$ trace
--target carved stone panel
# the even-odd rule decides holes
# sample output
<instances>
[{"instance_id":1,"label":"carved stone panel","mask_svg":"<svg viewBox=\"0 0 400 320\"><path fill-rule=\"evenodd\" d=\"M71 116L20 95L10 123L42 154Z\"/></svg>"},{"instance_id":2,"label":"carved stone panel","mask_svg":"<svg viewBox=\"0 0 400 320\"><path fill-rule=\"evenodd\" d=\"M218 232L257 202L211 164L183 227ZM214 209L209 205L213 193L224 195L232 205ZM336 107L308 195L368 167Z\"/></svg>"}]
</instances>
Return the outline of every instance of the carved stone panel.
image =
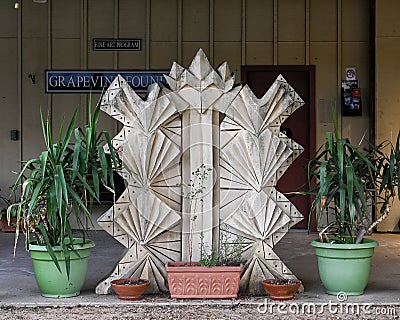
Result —
<instances>
[{"instance_id":1,"label":"carved stone panel","mask_svg":"<svg viewBox=\"0 0 400 320\"><path fill-rule=\"evenodd\" d=\"M111 209L99 218L100 225L127 248L125 254L109 277L98 284L95 292L104 294L108 292L111 280L122 277L138 276L150 279L152 291L166 291L168 287L165 266L166 261L187 261L191 254L193 261L200 259L200 244L201 238L206 248L217 247L222 234L225 238L240 236L244 239L245 247L243 258L247 261L241 277L241 290L259 294L262 290L261 279L268 277L296 278L274 252L273 247L286 233L290 227L300 221L303 217L284 195L276 191L276 183L293 161L304 150L297 143L280 133L280 125L304 102L280 75L261 99L257 99L248 86L234 86L234 77L225 62L216 71L212 67L201 48L187 70L175 63L166 79L169 87L151 86L145 100L138 96L121 77L117 77L105 94L102 101L101 109L122 123L124 128L112 141L125 166L120 173L126 181L126 190ZM189 185L194 171L203 164L211 170L202 188L200 205L192 206L189 199L182 194L182 185Z\"/></svg>"}]
</instances>

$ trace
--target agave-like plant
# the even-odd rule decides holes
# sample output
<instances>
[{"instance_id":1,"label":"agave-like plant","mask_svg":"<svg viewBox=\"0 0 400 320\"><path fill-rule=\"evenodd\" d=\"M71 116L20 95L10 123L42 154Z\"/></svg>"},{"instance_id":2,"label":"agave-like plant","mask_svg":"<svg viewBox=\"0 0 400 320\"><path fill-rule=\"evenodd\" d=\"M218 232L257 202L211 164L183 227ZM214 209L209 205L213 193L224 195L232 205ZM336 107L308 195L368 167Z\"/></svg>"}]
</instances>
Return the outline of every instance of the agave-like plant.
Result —
<instances>
[{"instance_id":1,"label":"agave-like plant","mask_svg":"<svg viewBox=\"0 0 400 320\"><path fill-rule=\"evenodd\" d=\"M398 192L400 155L399 147L400 132L394 147L388 140L376 146L371 144L368 148L361 151L356 146L352 145L348 138L339 138L337 120L334 115L334 122L335 132L327 132L325 144L317 152L314 158L310 160L307 167L309 179L309 185L312 186L306 194L315 194L315 199L309 213L316 212L320 241L325 241L341 243L360 243L365 233L368 233L389 214L391 202ZM372 208L379 208L379 219L372 221L371 216ZM390 153L385 153L388 149Z\"/></svg>"},{"instance_id":2,"label":"agave-like plant","mask_svg":"<svg viewBox=\"0 0 400 320\"><path fill-rule=\"evenodd\" d=\"M9 218L12 211L17 211L17 226L15 242L16 247L19 234L19 220L23 223L26 237L26 246L29 250L30 234L34 235L37 244L45 245L55 264L60 271L62 271L54 253L53 246L60 246L65 257L67 274L69 275L70 265L69 253L68 249L73 249L73 230L70 223L71 219L75 220L80 230L84 230L84 223L81 217L82 212L91 223L90 207L95 201L99 201L100 190L101 184L111 191L114 190L113 172L120 167L120 159L114 151L109 134L103 131L98 134L97 129L100 110L99 103L92 114L92 99L90 96L89 105L89 123L83 128L74 128L77 114L77 109L74 113L65 131L63 118L57 141L53 140L49 117L45 120L41 113L42 130L46 148L38 158L27 161L18 176L11 190L16 190L22 185L21 200L9 206L7 211ZM104 152L104 145L108 145L109 153ZM73 133L75 137L75 142L71 142Z\"/></svg>"},{"instance_id":3,"label":"agave-like plant","mask_svg":"<svg viewBox=\"0 0 400 320\"><path fill-rule=\"evenodd\" d=\"M379 174L377 177L377 183L378 187L377 194L377 203L380 207L380 211L381 217L385 217L389 214L392 201L396 195L400 198L399 190L400 180L400 130L397 136L396 143L393 144L389 141L384 141L375 148L375 163ZM379 223L382 219L378 220Z\"/></svg>"}]
</instances>

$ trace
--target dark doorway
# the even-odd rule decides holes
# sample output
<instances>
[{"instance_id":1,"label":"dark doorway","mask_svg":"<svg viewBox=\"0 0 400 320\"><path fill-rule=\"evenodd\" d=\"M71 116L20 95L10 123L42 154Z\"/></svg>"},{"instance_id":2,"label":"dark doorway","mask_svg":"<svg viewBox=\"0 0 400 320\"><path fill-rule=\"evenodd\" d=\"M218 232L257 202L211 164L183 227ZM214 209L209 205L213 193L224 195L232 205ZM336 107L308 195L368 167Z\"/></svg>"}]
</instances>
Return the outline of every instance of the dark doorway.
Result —
<instances>
[{"instance_id":1,"label":"dark doorway","mask_svg":"<svg viewBox=\"0 0 400 320\"><path fill-rule=\"evenodd\" d=\"M315 154L315 66L242 66L241 72L243 84L248 84L258 98L262 97L280 73L300 96L306 104L294 112L281 126L281 131L285 130L288 136L303 146L305 150L294 162L278 182L277 189L284 194L298 190L307 183L307 174L305 167L308 161ZM307 228L308 224L308 217L311 204L311 197L304 196L290 198L291 201L305 217L302 221L295 226L297 228ZM315 222L311 223L315 226Z\"/></svg>"}]
</instances>

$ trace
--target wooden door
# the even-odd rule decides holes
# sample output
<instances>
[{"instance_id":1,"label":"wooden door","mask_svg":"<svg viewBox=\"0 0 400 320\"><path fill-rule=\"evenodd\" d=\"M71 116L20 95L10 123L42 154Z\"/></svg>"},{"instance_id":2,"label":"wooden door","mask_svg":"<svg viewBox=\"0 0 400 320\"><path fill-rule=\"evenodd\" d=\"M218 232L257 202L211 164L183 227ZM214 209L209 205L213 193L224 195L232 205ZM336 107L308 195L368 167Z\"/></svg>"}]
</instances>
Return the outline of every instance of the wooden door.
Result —
<instances>
[{"instance_id":1,"label":"wooden door","mask_svg":"<svg viewBox=\"0 0 400 320\"><path fill-rule=\"evenodd\" d=\"M305 102L304 106L294 112L281 126L281 131L285 131L288 136L303 146L305 150L294 162L278 182L277 189L284 194L298 190L307 183L307 171L304 169L308 161L315 153L315 66L242 66L242 80L243 84L248 84L258 98L262 97L280 73L295 90ZM308 217L311 204L311 197L305 196L289 198L298 209L304 215L305 219L296 225L297 228L307 228L308 222ZM315 229L315 223L313 220L312 223Z\"/></svg>"}]
</instances>

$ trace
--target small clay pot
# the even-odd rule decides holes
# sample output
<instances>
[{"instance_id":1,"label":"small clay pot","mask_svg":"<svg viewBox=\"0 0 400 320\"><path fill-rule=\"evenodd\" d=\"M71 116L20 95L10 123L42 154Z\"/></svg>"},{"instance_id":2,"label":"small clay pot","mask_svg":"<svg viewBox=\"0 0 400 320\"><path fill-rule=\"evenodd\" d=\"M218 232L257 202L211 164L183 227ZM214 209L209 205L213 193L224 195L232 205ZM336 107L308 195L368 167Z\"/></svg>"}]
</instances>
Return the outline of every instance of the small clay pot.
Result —
<instances>
[{"instance_id":1,"label":"small clay pot","mask_svg":"<svg viewBox=\"0 0 400 320\"><path fill-rule=\"evenodd\" d=\"M131 301L140 300L142 297L142 295L150 284L150 280L139 278L124 278L120 279L112 280L110 284L115 292L118 294L118 298L122 300Z\"/></svg>"},{"instance_id":2,"label":"small clay pot","mask_svg":"<svg viewBox=\"0 0 400 320\"><path fill-rule=\"evenodd\" d=\"M271 300L282 301L291 300L294 298L294 294L297 292L301 285L301 281L294 279L266 279L261 282L267 294L268 293Z\"/></svg>"}]
</instances>

